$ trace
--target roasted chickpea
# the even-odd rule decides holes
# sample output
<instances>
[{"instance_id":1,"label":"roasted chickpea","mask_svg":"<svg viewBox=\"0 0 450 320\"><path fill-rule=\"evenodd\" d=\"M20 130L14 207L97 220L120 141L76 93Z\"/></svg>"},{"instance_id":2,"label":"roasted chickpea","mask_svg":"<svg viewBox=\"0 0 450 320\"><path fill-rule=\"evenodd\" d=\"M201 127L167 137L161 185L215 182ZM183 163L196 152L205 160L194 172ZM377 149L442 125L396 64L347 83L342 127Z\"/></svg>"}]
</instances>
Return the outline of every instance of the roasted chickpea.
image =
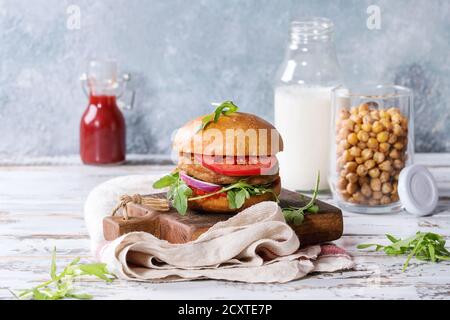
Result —
<instances>
[{"instance_id":1,"label":"roasted chickpea","mask_svg":"<svg viewBox=\"0 0 450 320\"><path fill-rule=\"evenodd\" d=\"M372 127L371 123L367 122L368 123L363 123L361 127L364 131L369 133L371 131Z\"/></svg>"},{"instance_id":2,"label":"roasted chickpea","mask_svg":"<svg viewBox=\"0 0 450 320\"><path fill-rule=\"evenodd\" d=\"M381 191L381 184L382 186L380 179L376 178L372 178L370 182L370 186L373 191Z\"/></svg>"},{"instance_id":3,"label":"roasted chickpea","mask_svg":"<svg viewBox=\"0 0 450 320\"><path fill-rule=\"evenodd\" d=\"M354 158L351 154L349 150L345 150L342 155L342 159L343 158L345 162L353 161L354 159Z\"/></svg>"},{"instance_id":4,"label":"roasted chickpea","mask_svg":"<svg viewBox=\"0 0 450 320\"><path fill-rule=\"evenodd\" d=\"M346 175L346 179L351 183L356 184L357 180L358 182L358 178L357 174L356 174L352 172L353 173L349 173Z\"/></svg>"},{"instance_id":5,"label":"roasted chickpea","mask_svg":"<svg viewBox=\"0 0 450 320\"><path fill-rule=\"evenodd\" d=\"M372 159L368 159L370 160L367 160L364 164L367 169L368 170L369 170L375 167L376 166L376 162Z\"/></svg>"},{"instance_id":6,"label":"roasted chickpea","mask_svg":"<svg viewBox=\"0 0 450 320\"><path fill-rule=\"evenodd\" d=\"M370 186L367 184L363 184L361 187L361 193L366 197L370 197L372 195L372 191Z\"/></svg>"},{"instance_id":7,"label":"roasted chickpea","mask_svg":"<svg viewBox=\"0 0 450 320\"><path fill-rule=\"evenodd\" d=\"M379 151L384 152L382 153L386 153L390 150L390 146L389 144L385 142L386 143L381 143L379 146Z\"/></svg>"},{"instance_id":8,"label":"roasted chickpea","mask_svg":"<svg viewBox=\"0 0 450 320\"><path fill-rule=\"evenodd\" d=\"M388 110L382 110L384 109L380 110L379 111L380 118L385 119L390 119L390 114L386 111Z\"/></svg>"},{"instance_id":9,"label":"roasted chickpea","mask_svg":"<svg viewBox=\"0 0 450 320\"><path fill-rule=\"evenodd\" d=\"M359 105L358 109L359 113L368 112L369 112L369 105L366 103L362 103L364 104Z\"/></svg>"},{"instance_id":10,"label":"roasted chickpea","mask_svg":"<svg viewBox=\"0 0 450 320\"><path fill-rule=\"evenodd\" d=\"M381 171L380 177L380 181L383 183L388 182L390 180L390 176L389 172L383 171L382 173Z\"/></svg>"},{"instance_id":11,"label":"roasted chickpea","mask_svg":"<svg viewBox=\"0 0 450 320\"><path fill-rule=\"evenodd\" d=\"M365 165L361 164L357 167L356 172L358 176L366 176L368 172L368 171Z\"/></svg>"},{"instance_id":12,"label":"roasted chickpea","mask_svg":"<svg viewBox=\"0 0 450 320\"><path fill-rule=\"evenodd\" d=\"M390 158L394 159L398 159L400 158L400 154L398 150L396 149L394 149L390 151L389 156Z\"/></svg>"},{"instance_id":13,"label":"roasted chickpea","mask_svg":"<svg viewBox=\"0 0 450 320\"><path fill-rule=\"evenodd\" d=\"M357 157L354 159L357 164L362 164L364 161L365 160L361 157Z\"/></svg>"},{"instance_id":14,"label":"roasted chickpea","mask_svg":"<svg viewBox=\"0 0 450 320\"><path fill-rule=\"evenodd\" d=\"M395 169L399 169L399 170L404 168L404 164L403 161L402 161L398 159L397 159L395 160L394 161L394 167Z\"/></svg>"},{"instance_id":15,"label":"roasted chickpea","mask_svg":"<svg viewBox=\"0 0 450 320\"><path fill-rule=\"evenodd\" d=\"M372 193L372 198L375 200L379 200L381 199L383 195L381 191L376 191Z\"/></svg>"},{"instance_id":16,"label":"roasted chickpea","mask_svg":"<svg viewBox=\"0 0 450 320\"><path fill-rule=\"evenodd\" d=\"M373 168L369 170L369 176L373 178L378 178L380 175L380 170L377 168Z\"/></svg>"},{"instance_id":17,"label":"roasted chickpea","mask_svg":"<svg viewBox=\"0 0 450 320\"><path fill-rule=\"evenodd\" d=\"M398 124L395 124L393 128L393 133L397 136L403 136L404 132L402 127Z\"/></svg>"},{"instance_id":18,"label":"roasted chickpea","mask_svg":"<svg viewBox=\"0 0 450 320\"><path fill-rule=\"evenodd\" d=\"M372 126L372 132L376 133L377 134L384 130L384 128L382 124L378 121L375 121Z\"/></svg>"},{"instance_id":19,"label":"roasted chickpea","mask_svg":"<svg viewBox=\"0 0 450 320\"><path fill-rule=\"evenodd\" d=\"M371 149L376 150L378 147L378 141L374 138L369 138L368 143L367 141L367 146Z\"/></svg>"},{"instance_id":20,"label":"roasted chickpea","mask_svg":"<svg viewBox=\"0 0 450 320\"><path fill-rule=\"evenodd\" d=\"M347 138L347 141L352 145L356 145L358 143L358 139L356 134L354 133L350 133Z\"/></svg>"},{"instance_id":21,"label":"roasted chickpea","mask_svg":"<svg viewBox=\"0 0 450 320\"><path fill-rule=\"evenodd\" d=\"M382 205L386 205L392 202L391 201L391 200L389 196L385 195L380 199L380 204Z\"/></svg>"},{"instance_id":22,"label":"roasted chickpea","mask_svg":"<svg viewBox=\"0 0 450 320\"><path fill-rule=\"evenodd\" d=\"M394 144L394 148L398 150L402 150L404 146L404 144L400 142L398 142Z\"/></svg>"},{"instance_id":23,"label":"roasted chickpea","mask_svg":"<svg viewBox=\"0 0 450 320\"><path fill-rule=\"evenodd\" d=\"M358 165L356 162L352 161L347 163L346 163L344 167L346 172L350 173L351 172L355 172Z\"/></svg>"},{"instance_id":24,"label":"roasted chickpea","mask_svg":"<svg viewBox=\"0 0 450 320\"><path fill-rule=\"evenodd\" d=\"M379 152L375 152L373 156L374 161L379 164L383 162L385 160L385 156L384 153Z\"/></svg>"},{"instance_id":25,"label":"roasted chickpea","mask_svg":"<svg viewBox=\"0 0 450 320\"><path fill-rule=\"evenodd\" d=\"M364 195L360 192L358 191L353 194L353 196L352 196L356 203L362 204L365 203L365 199Z\"/></svg>"},{"instance_id":26,"label":"roasted chickpea","mask_svg":"<svg viewBox=\"0 0 450 320\"><path fill-rule=\"evenodd\" d=\"M349 130L353 130L355 124L351 119L347 119L342 121L342 128L345 128Z\"/></svg>"},{"instance_id":27,"label":"roasted chickpea","mask_svg":"<svg viewBox=\"0 0 450 320\"><path fill-rule=\"evenodd\" d=\"M357 191L358 187L357 184L353 183L349 183L346 188L346 190L349 194L353 194Z\"/></svg>"},{"instance_id":28,"label":"roasted chickpea","mask_svg":"<svg viewBox=\"0 0 450 320\"><path fill-rule=\"evenodd\" d=\"M361 148L359 149L363 150L367 147L366 143L362 142L360 142L357 144L358 148Z\"/></svg>"},{"instance_id":29,"label":"roasted chickpea","mask_svg":"<svg viewBox=\"0 0 450 320\"><path fill-rule=\"evenodd\" d=\"M380 122L387 131L392 131L393 127L392 123L389 120L385 119L381 119Z\"/></svg>"},{"instance_id":30,"label":"roasted chickpea","mask_svg":"<svg viewBox=\"0 0 450 320\"><path fill-rule=\"evenodd\" d=\"M380 204L380 201L372 198L372 199L369 200L368 204L371 206L376 206Z\"/></svg>"},{"instance_id":31,"label":"roasted chickpea","mask_svg":"<svg viewBox=\"0 0 450 320\"><path fill-rule=\"evenodd\" d=\"M392 123L396 124L400 124L401 123L401 119L402 119L401 115L397 113L397 114L392 115L391 119Z\"/></svg>"},{"instance_id":32,"label":"roasted chickpea","mask_svg":"<svg viewBox=\"0 0 450 320\"><path fill-rule=\"evenodd\" d=\"M383 183L382 186L381 190L383 194L389 194L391 193L393 188L391 184L387 182L385 183Z\"/></svg>"},{"instance_id":33,"label":"roasted chickpea","mask_svg":"<svg viewBox=\"0 0 450 320\"><path fill-rule=\"evenodd\" d=\"M364 149L363 151L362 149L361 155L364 160L366 160L371 159L374 155L373 150L369 149Z\"/></svg>"},{"instance_id":34,"label":"roasted chickpea","mask_svg":"<svg viewBox=\"0 0 450 320\"><path fill-rule=\"evenodd\" d=\"M347 185L347 180L345 178L341 177L340 177L337 182L337 188L340 190L345 190L345 189Z\"/></svg>"},{"instance_id":35,"label":"roasted chickpea","mask_svg":"<svg viewBox=\"0 0 450 320\"><path fill-rule=\"evenodd\" d=\"M362 130L357 133L357 137L359 141L366 142L369 140L369 133L363 130Z\"/></svg>"},{"instance_id":36,"label":"roasted chickpea","mask_svg":"<svg viewBox=\"0 0 450 320\"><path fill-rule=\"evenodd\" d=\"M362 117L360 115L356 114L352 114L350 117L350 121L351 120L356 124L361 124L362 122Z\"/></svg>"},{"instance_id":37,"label":"roasted chickpea","mask_svg":"<svg viewBox=\"0 0 450 320\"><path fill-rule=\"evenodd\" d=\"M369 184L370 182L370 178L367 176L362 176L358 178L358 184L361 186L365 184Z\"/></svg>"},{"instance_id":38,"label":"roasted chickpea","mask_svg":"<svg viewBox=\"0 0 450 320\"><path fill-rule=\"evenodd\" d=\"M390 171L392 170L392 166L391 161L387 160L385 161L380 164L379 163L379 168L383 171L391 172Z\"/></svg>"},{"instance_id":39,"label":"roasted chickpea","mask_svg":"<svg viewBox=\"0 0 450 320\"><path fill-rule=\"evenodd\" d=\"M359 157L361 154L361 149L355 146L354 146L349 150L351 155L351 156L355 157Z\"/></svg>"},{"instance_id":40,"label":"roasted chickpea","mask_svg":"<svg viewBox=\"0 0 450 320\"><path fill-rule=\"evenodd\" d=\"M397 135L394 134L396 133L391 133L390 135L389 133L389 138L387 142L390 144L394 144L397 140Z\"/></svg>"},{"instance_id":41,"label":"roasted chickpea","mask_svg":"<svg viewBox=\"0 0 450 320\"><path fill-rule=\"evenodd\" d=\"M379 143L383 143L388 141L389 137L389 133L387 131L383 131L377 134L377 140Z\"/></svg>"},{"instance_id":42,"label":"roasted chickpea","mask_svg":"<svg viewBox=\"0 0 450 320\"><path fill-rule=\"evenodd\" d=\"M375 120L380 120L380 118L377 110L372 110L374 111L369 112L372 119Z\"/></svg>"}]
</instances>

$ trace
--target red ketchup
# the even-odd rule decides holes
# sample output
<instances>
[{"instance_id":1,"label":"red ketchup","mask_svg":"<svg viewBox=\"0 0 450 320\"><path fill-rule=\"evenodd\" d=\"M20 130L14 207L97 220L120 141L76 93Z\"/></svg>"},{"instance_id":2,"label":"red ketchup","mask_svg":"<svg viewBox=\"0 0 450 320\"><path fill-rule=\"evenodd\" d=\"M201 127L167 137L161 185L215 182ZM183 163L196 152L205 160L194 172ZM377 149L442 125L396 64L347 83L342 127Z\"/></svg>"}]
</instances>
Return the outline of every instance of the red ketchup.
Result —
<instances>
[{"instance_id":1,"label":"red ketchup","mask_svg":"<svg viewBox=\"0 0 450 320\"><path fill-rule=\"evenodd\" d=\"M83 77L83 88L86 94L89 98L89 104L81 119L80 128L80 153L83 163L93 165L117 164L125 161L126 157L126 131L125 120L117 104L117 97L122 95L125 91L126 87L126 83L129 79L129 75L124 75L122 80L118 79L117 74L117 65L115 61L109 60L104 61L98 60L94 60L89 62L88 71ZM134 102L134 91L132 100ZM130 109L133 103L131 102Z\"/></svg>"},{"instance_id":2,"label":"red ketchup","mask_svg":"<svg viewBox=\"0 0 450 320\"><path fill-rule=\"evenodd\" d=\"M97 95L91 95L89 104L81 119L80 130L80 153L83 163L88 164L110 164L119 163L125 161L126 155L126 134L125 121L121 111L118 107L116 101L116 96Z\"/></svg>"}]
</instances>

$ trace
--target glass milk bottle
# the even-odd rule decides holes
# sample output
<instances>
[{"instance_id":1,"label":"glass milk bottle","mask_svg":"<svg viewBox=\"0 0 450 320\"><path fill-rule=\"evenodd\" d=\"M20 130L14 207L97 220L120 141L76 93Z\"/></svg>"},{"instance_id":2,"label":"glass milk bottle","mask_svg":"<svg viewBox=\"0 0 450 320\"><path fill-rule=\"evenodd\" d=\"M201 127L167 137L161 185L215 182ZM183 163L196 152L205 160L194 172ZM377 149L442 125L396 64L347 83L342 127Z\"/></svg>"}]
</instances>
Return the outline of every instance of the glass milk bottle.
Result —
<instances>
[{"instance_id":1,"label":"glass milk bottle","mask_svg":"<svg viewBox=\"0 0 450 320\"><path fill-rule=\"evenodd\" d=\"M308 18L291 22L290 43L283 62L278 72L275 90L275 125L283 137L285 150L279 155L280 167L280 173L284 187L293 190L308 192L314 187L318 171L321 175L320 190L330 189L327 181L331 143L330 138L331 112L331 90L341 83L340 67L337 59L333 37L334 31L333 24L330 20L323 18Z\"/></svg>"}]
</instances>

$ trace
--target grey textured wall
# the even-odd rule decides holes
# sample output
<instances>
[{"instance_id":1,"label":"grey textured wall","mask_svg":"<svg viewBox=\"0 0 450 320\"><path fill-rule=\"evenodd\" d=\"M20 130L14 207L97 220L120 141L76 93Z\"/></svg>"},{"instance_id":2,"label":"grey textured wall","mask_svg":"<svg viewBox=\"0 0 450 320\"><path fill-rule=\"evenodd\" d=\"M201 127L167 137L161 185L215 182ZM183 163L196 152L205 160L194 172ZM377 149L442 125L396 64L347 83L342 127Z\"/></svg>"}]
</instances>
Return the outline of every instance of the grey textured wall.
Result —
<instances>
[{"instance_id":1,"label":"grey textured wall","mask_svg":"<svg viewBox=\"0 0 450 320\"><path fill-rule=\"evenodd\" d=\"M102 1L82 0L0 0L0 119L0 157L59 155L78 153L78 128L80 118L87 101L79 87L78 78L88 57L116 57L125 71L133 73L138 96L136 109L127 114L129 151L136 153L169 153L169 137L174 129L193 116L210 110L209 102L232 99L244 109L272 119L273 82L275 72L283 58L291 15L315 15L328 17L335 21L338 55L348 80L366 82L394 82L412 87L416 92L416 151L450 152L450 0L366 1L334 0L327 1L273 0L106 0ZM371 4L380 5L382 15L381 30L370 31L366 26L366 7ZM81 7L81 30L68 30L66 9L71 3Z\"/></svg>"}]
</instances>

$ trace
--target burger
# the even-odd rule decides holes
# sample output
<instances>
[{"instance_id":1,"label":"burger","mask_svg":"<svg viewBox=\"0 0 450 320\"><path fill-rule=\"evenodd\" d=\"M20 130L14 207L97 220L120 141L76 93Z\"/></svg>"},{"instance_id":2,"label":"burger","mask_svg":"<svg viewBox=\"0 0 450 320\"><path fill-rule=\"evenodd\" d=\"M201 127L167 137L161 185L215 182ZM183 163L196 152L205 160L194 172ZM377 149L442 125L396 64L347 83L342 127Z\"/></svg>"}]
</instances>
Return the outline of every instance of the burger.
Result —
<instances>
[{"instance_id":1,"label":"burger","mask_svg":"<svg viewBox=\"0 0 450 320\"><path fill-rule=\"evenodd\" d=\"M155 182L154 188L169 188L167 195L173 206L182 214L186 213L188 208L207 213L220 213L233 214L262 201L277 201L281 191L278 161L275 154L283 150L283 142L279 133L272 124L257 116L249 113L238 112L238 108L232 101L226 101L218 106L213 113L199 117L189 122L177 131L173 145L174 151L178 157L178 164L175 171Z\"/></svg>"}]
</instances>

